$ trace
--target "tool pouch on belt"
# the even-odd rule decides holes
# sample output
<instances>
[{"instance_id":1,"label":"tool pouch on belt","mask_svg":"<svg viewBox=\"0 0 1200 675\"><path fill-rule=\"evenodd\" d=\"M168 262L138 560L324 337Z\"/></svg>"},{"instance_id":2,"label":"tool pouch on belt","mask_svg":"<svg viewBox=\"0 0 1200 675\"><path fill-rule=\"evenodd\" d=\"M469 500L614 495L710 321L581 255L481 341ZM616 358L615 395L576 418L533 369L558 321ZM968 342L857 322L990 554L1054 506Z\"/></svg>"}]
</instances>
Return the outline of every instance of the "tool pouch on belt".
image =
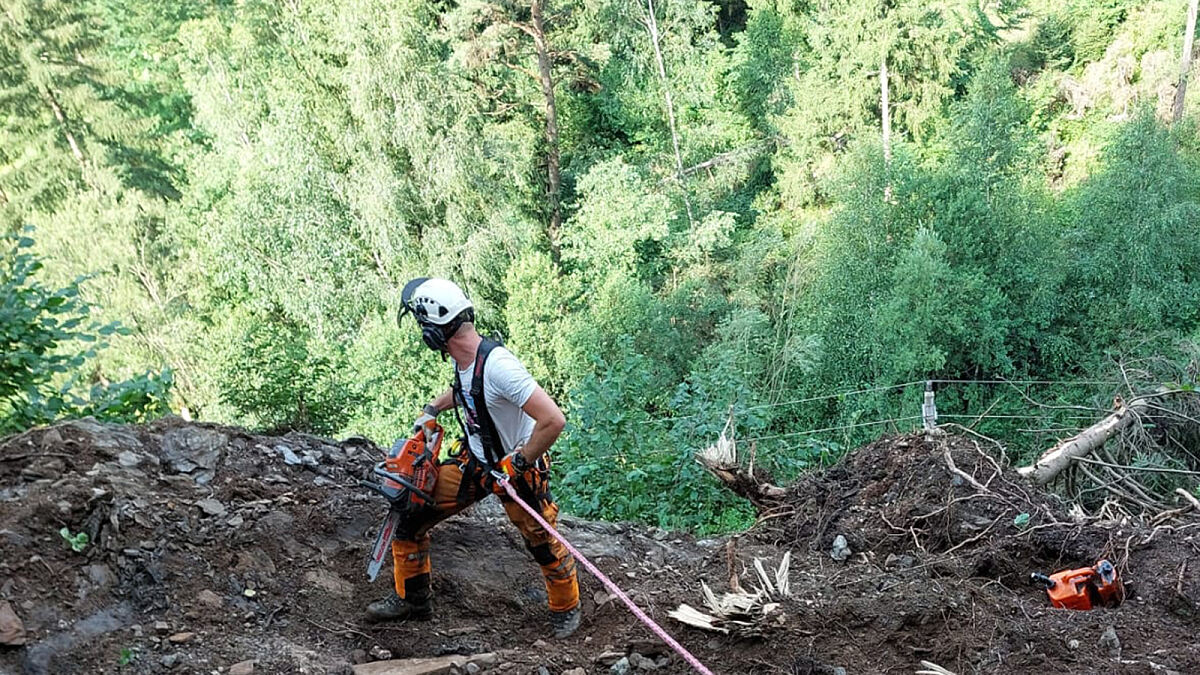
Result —
<instances>
[{"instance_id":1,"label":"tool pouch on belt","mask_svg":"<svg viewBox=\"0 0 1200 675\"><path fill-rule=\"evenodd\" d=\"M493 467L480 460L470 452L465 437L455 444L461 443L461 450L442 463L457 462L463 474L456 500L461 504L471 503L490 491L505 499L507 494L493 475ZM539 458L532 469L511 479L514 487L523 500L535 508L540 509L542 503L552 499L549 489L549 470L550 460L548 453Z\"/></svg>"}]
</instances>

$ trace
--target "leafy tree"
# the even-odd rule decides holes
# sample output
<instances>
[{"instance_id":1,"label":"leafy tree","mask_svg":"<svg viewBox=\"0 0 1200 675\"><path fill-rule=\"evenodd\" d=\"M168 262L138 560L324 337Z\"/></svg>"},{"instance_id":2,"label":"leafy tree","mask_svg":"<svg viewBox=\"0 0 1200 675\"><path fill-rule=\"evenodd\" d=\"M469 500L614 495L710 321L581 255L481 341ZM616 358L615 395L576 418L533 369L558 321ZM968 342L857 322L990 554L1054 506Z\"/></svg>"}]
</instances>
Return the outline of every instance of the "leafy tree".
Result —
<instances>
[{"instance_id":1,"label":"leafy tree","mask_svg":"<svg viewBox=\"0 0 1200 675\"><path fill-rule=\"evenodd\" d=\"M613 520L648 520L662 527L694 529L701 532L722 531L746 526L753 520L749 507L703 474L690 454L693 445L678 443L662 420L652 418L643 403L646 392L655 390L653 369L646 358L631 351L631 341L625 337L608 359L600 359L595 374L586 377L573 397L573 403L568 413L569 433L555 454L560 478L557 489L566 508L585 517Z\"/></svg>"},{"instance_id":2,"label":"leafy tree","mask_svg":"<svg viewBox=\"0 0 1200 675\"><path fill-rule=\"evenodd\" d=\"M402 434L414 409L444 382L443 364L393 319L403 281L433 274L460 280L478 306L482 331L501 334L571 414L557 469L567 504L583 513L711 530L742 525L748 515L700 473L688 453L711 442L733 412L735 434L758 443L760 463L786 477L880 431L872 421L913 414L919 388L814 398L930 377L1095 377L1116 355L1134 353L1188 358L1197 320L1197 142L1193 117L1165 129L1138 105L1165 105L1176 82L1184 6L1164 0L1034 0L998 3L849 0L715 4L706 0L551 2L378 0L314 3L10 0L0 10L0 230L38 229L36 250L14 244L12 327L31 341L12 347L9 428L69 413L144 420L171 398L202 418L269 427L367 434L383 442ZM982 385L941 392L938 404L948 412L1024 411ZM81 341L115 318L130 327L89 358ZM1038 395L1077 402L1099 394L1083 387L1053 386ZM979 428L1018 443L1011 427L986 420Z\"/></svg>"},{"instance_id":3,"label":"leafy tree","mask_svg":"<svg viewBox=\"0 0 1200 675\"><path fill-rule=\"evenodd\" d=\"M344 426L355 403L344 383L338 381L336 365L329 356L313 350L314 344L306 331L268 315L247 314L230 323L233 334L227 336L227 351L221 372L228 384L223 391L223 399L241 415L264 428L279 430L291 429L326 434L333 434Z\"/></svg>"},{"instance_id":4,"label":"leafy tree","mask_svg":"<svg viewBox=\"0 0 1200 675\"><path fill-rule=\"evenodd\" d=\"M746 21L745 30L738 34L738 43L731 72L732 86L736 95L735 100L760 129L772 132L775 116L782 114L793 102L787 76L799 69L798 53L801 49L803 36L796 17L790 14L788 7L769 0L764 2L752 2Z\"/></svg>"},{"instance_id":5,"label":"leafy tree","mask_svg":"<svg viewBox=\"0 0 1200 675\"><path fill-rule=\"evenodd\" d=\"M105 68L99 33L90 6L58 0L12 0L0 14L0 83L5 94L0 101L0 149L0 161L7 165L3 202L19 202L25 208L45 208L61 202L73 188L104 183L104 178L95 173L114 168L125 184L134 184L168 194L175 193L164 168L147 149L147 124L135 113L124 110L116 92L113 74Z\"/></svg>"},{"instance_id":6,"label":"leafy tree","mask_svg":"<svg viewBox=\"0 0 1200 675\"><path fill-rule=\"evenodd\" d=\"M169 371L156 375L146 374L134 380L117 383L97 382L85 395L80 386L86 372L85 365L107 344L100 340L124 330L116 323L100 324L90 318L91 309L80 297L77 283L58 289L46 288L35 277L43 265L29 250L35 244L29 236L8 235L3 239L6 249L0 269L0 288L4 300L0 304L0 423L0 433L8 433L65 416L94 415L101 419L116 421L140 421L169 412L167 405L171 377Z\"/></svg>"},{"instance_id":7,"label":"leafy tree","mask_svg":"<svg viewBox=\"0 0 1200 675\"><path fill-rule=\"evenodd\" d=\"M1094 358L1110 350L1121 349L1131 336L1171 334L1190 329L1200 317L1200 280L1194 272L1200 268L1200 198L1196 166L1180 155L1168 131L1145 110L1134 121L1119 131L1103 158L1103 170L1067 195L1058 216L1073 225L1067 238L1068 279L1065 286L1069 293L1064 313L1064 334ZM1152 340L1150 348L1162 350L1163 344Z\"/></svg>"},{"instance_id":8,"label":"leafy tree","mask_svg":"<svg viewBox=\"0 0 1200 675\"><path fill-rule=\"evenodd\" d=\"M992 16L985 14L976 2L958 1L933 5L923 2L876 3L857 0L839 0L824 5L807 14L803 30L806 46L800 54L804 67L795 82L792 96L797 102L779 126L793 141L786 160L800 172L788 185L789 198L803 205L815 198L813 178L818 182L828 173L809 155L841 150L849 139L877 129L881 113L879 72L886 60L889 77L889 90L897 134L919 142L931 136L936 118L970 79L974 63L998 40L998 31L1016 19L1016 6L1001 2ZM815 169L819 173L812 177L803 175Z\"/></svg>"}]
</instances>

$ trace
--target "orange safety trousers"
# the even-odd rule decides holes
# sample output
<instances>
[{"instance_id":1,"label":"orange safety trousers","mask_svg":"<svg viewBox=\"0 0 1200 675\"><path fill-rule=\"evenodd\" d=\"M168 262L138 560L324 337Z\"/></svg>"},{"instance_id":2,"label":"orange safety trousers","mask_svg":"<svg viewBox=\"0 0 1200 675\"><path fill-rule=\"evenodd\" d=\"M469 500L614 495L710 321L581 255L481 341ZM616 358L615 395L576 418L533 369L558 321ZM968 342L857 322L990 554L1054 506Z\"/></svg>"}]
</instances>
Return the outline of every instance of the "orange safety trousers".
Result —
<instances>
[{"instance_id":1,"label":"orange safety trousers","mask_svg":"<svg viewBox=\"0 0 1200 675\"><path fill-rule=\"evenodd\" d=\"M492 491L483 487L478 479L470 480L469 486L463 487L464 476L463 467L457 460L441 464L433 492L433 506L409 514L404 529L392 542L395 589L401 598L429 596L432 567L430 557L430 530L438 523L486 497ZM524 509L505 494L499 494L508 518L519 528L529 550L542 570L551 611L567 611L579 606L579 592L574 558L561 542L554 538ZM553 527L557 526L558 506L551 500L548 488L543 487L537 502L541 516Z\"/></svg>"}]
</instances>

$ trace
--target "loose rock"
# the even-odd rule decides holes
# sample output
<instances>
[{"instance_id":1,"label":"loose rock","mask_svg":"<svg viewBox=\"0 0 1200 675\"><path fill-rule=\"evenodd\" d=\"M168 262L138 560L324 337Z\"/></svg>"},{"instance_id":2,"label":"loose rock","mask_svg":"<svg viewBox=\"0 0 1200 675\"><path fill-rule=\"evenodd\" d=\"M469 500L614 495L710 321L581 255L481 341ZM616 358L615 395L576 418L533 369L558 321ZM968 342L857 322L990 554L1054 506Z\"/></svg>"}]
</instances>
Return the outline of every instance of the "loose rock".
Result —
<instances>
[{"instance_id":1,"label":"loose rock","mask_svg":"<svg viewBox=\"0 0 1200 675\"><path fill-rule=\"evenodd\" d=\"M229 670L229 675L252 675L255 671L256 660L246 660L232 665Z\"/></svg>"},{"instance_id":2,"label":"loose rock","mask_svg":"<svg viewBox=\"0 0 1200 675\"><path fill-rule=\"evenodd\" d=\"M276 567L272 559L267 553L260 549L255 548L245 551L239 552L237 562L234 568L234 572L241 574L252 572L270 576L276 574Z\"/></svg>"},{"instance_id":3,"label":"loose rock","mask_svg":"<svg viewBox=\"0 0 1200 675\"><path fill-rule=\"evenodd\" d=\"M332 595L340 597L350 597L354 592L354 585L330 571L326 569L320 568L306 573L304 577L306 583L326 591Z\"/></svg>"},{"instance_id":4,"label":"loose rock","mask_svg":"<svg viewBox=\"0 0 1200 675\"><path fill-rule=\"evenodd\" d=\"M90 581L96 586L101 589L105 589L110 587L116 583L116 578L112 571L107 565L101 564L88 565L84 568Z\"/></svg>"},{"instance_id":5,"label":"loose rock","mask_svg":"<svg viewBox=\"0 0 1200 675\"><path fill-rule=\"evenodd\" d=\"M212 516L221 517L225 515L227 511L226 507L218 500L209 498L196 501L196 505L206 514Z\"/></svg>"},{"instance_id":6,"label":"loose rock","mask_svg":"<svg viewBox=\"0 0 1200 675\"><path fill-rule=\"evenodd\" d=\"M168 639L171 643L180 644L189 642L196 637L194 632L180 632L171 635Z\"/></svg>"},{"instance_id":7,"label":"loose rock","mask_svg":"<svg viewBox=\"0 0 1200 675\"><path fill-rule=\"evenodd\" d=\"M286 464L295 466L302 463L301 459L290 447L282 445L278 445L274 448L281 454L283 459Z\"/></svg>"},{"instance_id":8,"label":"loose rock","mask_svg":"<svg viewBox=\"0 0 1200 675\"><path fill-rule=\"evenodd\" d=\"M628 657L629 662L632 667L641 671L651 671L659 669L657 663L652 659L646 657L633 651Z\"/></svg>"},{"instance_id":9,"label":"loose rock","mask_svg":"<svg viewBox=\"0 0 1200 675\"><path fill-rule=\"evenodd\" d=\"M625 656L623 652L611 651L605 651L596 657L594 661L606 666L610 666L614 664Z\"/></svg>"},{"instance_id":10,"label":"loose rock","mask_svg":"<svg viewBox=\"0 0 1200 675\"><path fill-rule=\"evenodd\" d=\"M0 645L18 646L26 644L26 631L22 620L18 617L7 600L0 604Z\"/></svg>"},{"instance_id":11,"label":"loose rock","mask_svg":"<svg viewBox=\"0 0 1200 675\"><path fill-rule=\"evenodd\" d=\"M1098 642L1101 649L1111 656L1116 657L1120 655L1121 649L1121 643L1113 626L1108 626L1102 634Z\"/></svg>"},{"instance_id":12,"label":"loose rock","mask_svg":"<svg viewBox=\"0 0 1200 675\"><path fill-rule=\"evenodd\" d=\"M223 604L223 601L221 597L211 590L205 589L200 592L197 597L198 602L207 607L214 609L220 608Z\"/></svg>"},{"instance_id":13,"label":"loose rock","mask_svg":"<svg viewBox=\"0 0 1200 675\"><path fill-rule=\"evenodd\" d=\"M830 554L835 561L843 562L849 558L852 552L845 537L839 534L835 539Z\"/></svg>"},{"instance_id":14,"label":"loose rock","mask_svg":"<svg viewBox=\"0 0 1200 675\"><path fill-rule=\"evenodd\" d=\"M194 427L182 427L167 431L162 437L161 442L162 456L168 467L180 473L191 474L196 483L207 484L215 475L215 470L221 457L223 448L228 442L226 435L216 430Z\"/></svg>"},{"instance_id":15,"label":"loose rock","mask_svg":"<svg viewBox=\"0 0 1200 675\"><path fill-rule=\"evenodd\" d=\"M142 462L142 456L135 452L126 450L119 453L117 457L119 463L122 467L129 468L137 467Z\"/></svg>"}]
</instances>

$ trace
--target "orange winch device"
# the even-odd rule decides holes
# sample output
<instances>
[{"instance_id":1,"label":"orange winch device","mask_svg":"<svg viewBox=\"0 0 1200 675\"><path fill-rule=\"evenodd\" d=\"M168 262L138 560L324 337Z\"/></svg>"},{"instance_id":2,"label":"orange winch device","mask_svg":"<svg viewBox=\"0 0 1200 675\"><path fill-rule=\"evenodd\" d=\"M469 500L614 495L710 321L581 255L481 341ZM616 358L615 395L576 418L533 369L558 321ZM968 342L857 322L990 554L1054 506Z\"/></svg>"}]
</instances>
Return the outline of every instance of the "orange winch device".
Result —
<instances>
[{"instance_id":1,"label":"orange winch device","mask_svg":"<svg viewBox=\"0 0 1200 675\"><path fill-rule=\"evenodd\" d=\"M1120 604L1125 598L1124 586L1115 567L1107 560L1101 560L1091 567L1061 571L1048 576L1036 572L1031 574L1031 580L1044 586L1053 607L1066 609L1089 610L1099 606L1114 607Z\"/></svg>"}]
</instances>

